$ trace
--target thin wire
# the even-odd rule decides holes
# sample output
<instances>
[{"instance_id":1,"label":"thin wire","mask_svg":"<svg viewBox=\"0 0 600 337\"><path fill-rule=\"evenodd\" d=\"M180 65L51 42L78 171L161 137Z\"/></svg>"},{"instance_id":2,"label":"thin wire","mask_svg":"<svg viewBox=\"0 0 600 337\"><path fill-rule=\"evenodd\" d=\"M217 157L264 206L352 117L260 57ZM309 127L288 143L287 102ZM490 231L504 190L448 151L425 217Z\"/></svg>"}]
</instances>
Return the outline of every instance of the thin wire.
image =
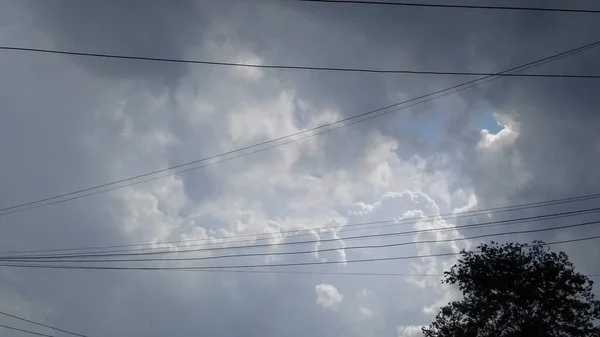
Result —
<instances>
[{"instance_id":1,"label":"thin wire","mask_svg":"<svg viewBox=\"0 0 600 337\"><path fill-rule=\"evenodd\" d=\"M443 274L430 274L408 273L385 273L357 272L332 272L310 271L300 271L278 270L215 270L209 272L222 273L232 273L265 274L280 274L303 275L330 275L353 276L404 276L427 277L443 277ZM194 271L201 272L204 270L181 270L184 271Z\"/></svg>"},{"instance_id":2,"label":"thin wire","mask_svg":"<svg viewBox=\"0 0 600 337\"><path fill-rule=\"evenodd\" d=\"M61 258L66 259L88 257L109 257L132 256L139 256L163 254L172 254L198 252L211 252L221 250L229 250L259 248L270 248L284 246L292 244L313 244L317 242L322 243L343 240L369 239L383 237L392 237L413 235L425 233L435 233L451 231L458 229L467 230L527 223L536 221L596 213L600 211L599 207L594 209L589 209L549 214L520 218L500 220L449 227L439 227L420 230L415 230L400 232L363 235L358 236L329 239L324 239L317 241L313 240L267 244L226 247L220 247L197 249L174 251L170 250L166 251L159 251L130 253L126 254L114 253L97 254L93 253L83 254L63 254L32 256L0 256L0 259L8 260L9 259L54 259Z\"/></svg>"},{"instance_id":3,"label":"thin wire","mask_svg":"<svg viewBox=\"0 0 600 337\"><path fill-rule=\"evenodd\" d=\"M344 272L310 271L298 270L294 271L286 270L243 270L239 269L225 270L178 270L183 272L190 271L199 272L222 273L232 273L255 274L267 274L312 275L325 275L348 276L402 276L425 277L444 277L444 274L432 274L410 273L391 273L369 272ZM584 276L591 277L600 277L600 274L583 274Z\"/></svg>"},{"instance_id":4,"label":"thin wire","mask_svg":"<svg viewBox=\"0 0 600 337\"><path fill-rule=\"evenodd\" d=\"M0 209L0 216L56 204L135 185L194 170L214 164L249 155L309 138L344 127L388 114L392 112L369 117L359 121L347 124L342 123L373 114L402 105L418 101L418 103L400 108L394 111L398 111L417 104L421 104L430 100L445 96L451 93L465 89L458 89L473 84L479 85L480 80L486 82L500 78L506 74L520 71L556 60L598 46L600 41L592 43L531 62L491 75L472 80L437 91L356 115L333 122L325 124L263 142L192 161L119 180L90 187L54 196L7 207ZM126 184L78 196L74 195L118 184L195 164L268 144L339 124L343 124L341 126L282 143L203 165L182 170L158 177ZM49 203L39 204L51 200L62 199Z\"/></svg>"},{"instance_id":5,"label":"thin wire","mask_svg":"<svg viewBox=\"0 0 600 337\"><path fill-rule=\"evenodd\" d=\"M52 259L37 259L33 258L11 259L6 259L0 258L0 261L11 262L31 262L62 263L66 262L71 263L95 263L118 262L182 261L216 260L215 259L248 257L269 256L296 255L318 253L341 250L339 248L329 248L325 249L285 252L249 253L214 256L197 257L179 258L154 258L132 259L112 259L90 260ZM380 249L410 245L440 243L470 240L491 237L510 235L536 233L541 232L552 231L569 228L573 228L599 224L600 221L589 222L551 227L539 229L515 231L478 235L474 236L439 240L425 240L396 243L356 246L342 247L346 250Z\"/></svg>"},{"instance_id":6,"label":"thin wire","mask_svg":"<svg viewBox=\"0 0 600 337\"><path fill-rule=\"evenodd\" d=\"M128 267L106 266L87 266L49 265L21 264L5 263L0 265L0 267L30 268L51 269L99 270L127 270L150 271L209 271L227 269L239 270L243 268L291 267L296 266L319 265L358 263L390 261L413 259L436 257L456 256L462 254L462 252L455 252L451 253L444 253L421 255L413 255L393 257L374 258L339 261L299 262L295 263L265 264L243 265L210 266L184 267ZM556 241L542 244L546 246L567 243L581 242L591 240L600 239L600 235L575 239ZM473 252L478 253L481 251L474 251Z\"/></svg>"},{"instance_id":7,"label":"thin wire","mask_svg":"<svg viewBox=\"0 0 600 337\"><path fill-rule=\"evenodd\" d=\"M254 274L263 275L261 274L288 275L302 275L306 276L317 275L352 276L398 276L429 277L444 277L444 274L431 274L409 273L390 273L368 272L336 272L306 271L274 270L234 270L236 269L228 270L172 270L176 272L204 272L213 273ZM584 276L591 277L600 277L600 274L583 274Z\"/></svg>"},{"instance_id":8,"label":"thin wire","mask_svg":"<svg viewBox=\"0 0 600 337\"><path fill-rule=\"evenodd\" d=\"M0 324L0 327L7 329L8 329L21 332L39 336L48 337L55 337L57 336L35 332L28 330L18 328Z\"/></svg>"},{"instance_id":9,"label":"thin wire","mask_svg":"<svg viewBox=\"0 0 600 337\"><path fill-rule=\"evenodd\" d=\"M530 209L554 205L594 199L600 198L600 193L580 196L513 205L453 213L444 213L436 216L416 217L356 223L344 225L308 228L301 231L315 231L341 228L342 232L349 232L368 229L375 229L407 225L425 221L457 219L526 209ZM298 233L300 230L286 230L270 233L252 233L226 236L215 238L208 238L181 240L162 242L104 246L100 246L69 248L37 250L3 251L0 255L44 253L51 252L101 250L89 253L116 252L123 252L152 250L165 247L155 247L147 249L137 249L109 250L115 248L151 246L170 244L182 244L192 242L203 242L217 240L227 240L235 238L248 237L257 237L253 240L229 241L225 243L252 242L273 239L272 235L290 234L285 238L307 236L311 233ZM385 223L391 223L393 224L378 226L370 226L367 228L350 228L361 226ZM200 244L198 245L187 245L184 247L201 246L207 244ZM263 235L268 237L259 237L259 235Z\"/></svg>"},{"instance_id":10,"label":"thin wire","mask_svg":"<svg viewBox=\"0 0 600 337\"><path fill-rule=\"evenodd\" d=\"M551 12L576 13L600 14L600 10L584 9L553 8L543 7L524 7L502 6L490 6L468 5L442 4L429 4L409 2L395 2L373 1L349 0L297 0L303 2L325 3L336 4L376 5L386 5L406 7L416 7L437 8L460 9L492 10L517 11L528 11Z\"/></svg>"},{"instance_id":11,"label":"thin wire","mask_svg":"<svg viewBox=\"0 0 600 337\"><path fill-rule=\"evenodd\" d=\"M256 248L269 248L301 244L309 244L331 242L354 240L359 239L368 239L386 237L392 237L416 234L429 233L440 231L447 231L459 229L465 229L487 227L491 227L503 224L515 223L519 224L547 219L594 213L600 211L600 208L595 208L534 216L511 219L500 220L449 227L440 227L421 230L415 230L399 232L368 234L341 238L323 239L318 241L312 240L284 242L269 244L261 244L238 246L231 246L195 249L174 251L170 250L166 251L156 251L133 253L117 253L95 254L65 254L30 256L0 256L1 260L26 259L44 259L67 258L108 257L135 256L139 256L163 254L173 254L195 252L212 252L222 250L249 249Z\"/></svg>"},{"instance_id":12,"label":"thin wire","mask_svg":"<svg viewBox=\"0 0 600 337\"><path fill-rule=\"evenodd\" d=\"M83 337L88 337L88 336L81 334L76 333L66 330L34 321L30 320L20 317L4 312L0 311L0 315L2 315L16 319L26 322L52 329L57 331L76 336Z\"/></svg>"},{"instance_id":13,"label":"thin wire","mask_svg":"<svg viewBox=\"0 0 600 337\"><path fill-rule=\"evenodd\" d=\"M116 54L93 53L66 51L53 49L35 48L4 46L0 46L0 50L11 51L19 51L39 53L102 58L161 62L191 64L248 68L290 70L304 70L317 71L340 72L374 73L379 74L399 74L432 75L467 76L494 76L498 73L483 72L429 71L410 70L361 68L339 67L300 66L284 65L271 65L230 62L212 61L181 59L151 57L120 55ZM566 74L504 74L499 76L514 77L553 78L599 79L600 75Z\"/></svg>"}]
</instances>

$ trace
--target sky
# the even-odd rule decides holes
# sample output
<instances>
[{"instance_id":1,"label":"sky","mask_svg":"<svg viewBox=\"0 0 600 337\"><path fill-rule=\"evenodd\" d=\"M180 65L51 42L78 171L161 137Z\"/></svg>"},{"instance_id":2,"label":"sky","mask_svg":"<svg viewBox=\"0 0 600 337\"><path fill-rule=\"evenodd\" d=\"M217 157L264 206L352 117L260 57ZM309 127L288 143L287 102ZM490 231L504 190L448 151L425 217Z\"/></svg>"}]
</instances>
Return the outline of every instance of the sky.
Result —
<instances>
[{"instance_id":1,"label":"sky","mask_svg":"<svg viewBox=\"0 0 600 337\"><path fill-rule=\"evenodd\" d=\"M355 240L350 236L392 232L392 227L348 231L344 227L368 222L429 216L598 193L600 154L600 81L592 79L506 78L311 138L179 174L59 204L0 216L2 251L119 245L196 239L233 245L222 237L244 235L252 241L267 232L267 253L309 249L311 254L246 257L213 262L154 262L161 266L342 262L337 264L263 269L350 273L440 274L456 261L454 256L366 263L343 263L357 259L456 252L475 247L479 241L461 239L499 229L464 230L457 226L484 221L531 216L567 209L593 207L597 201L452 220L419 221L402 225L407 230L447 227L445 232ZM358 114L467 81L471 77L319 72L238 68L0 51L0 177L0 204L2 208L121 179L237 149ZM127 1L0 0L0 45L86 52L246 63L452 71L496 72L596 41L600 23L595 14L485 11L305 3L290 1ZM0 311L91 336L229 336L420 337L420 326L430 324L440 306L459 296L456 289L441 284L439 277L410 276L357 276L338 274L293 274L19 269L0 267ZM600 74L598 47L530 70L541 73ZM567 252L581 273L600 273L598 242L588 241L553 247ZM590 226L561 231L494 238L498 241L562 240L600 234L599 227ZM528 6L580 7L600 9L595 1L526 1ZM531 229L595 219L592 215L510 226L515 229ZM361 250L349 249L357 245L381 245L404 241L447 240L443 243ZM0 316L0 323L48 333L55 333ZM298 240L296 233L311 242L297 246L277 244ZM23 336L20 332L2 330L0 336Z\"/></svg>"}]
</instances>

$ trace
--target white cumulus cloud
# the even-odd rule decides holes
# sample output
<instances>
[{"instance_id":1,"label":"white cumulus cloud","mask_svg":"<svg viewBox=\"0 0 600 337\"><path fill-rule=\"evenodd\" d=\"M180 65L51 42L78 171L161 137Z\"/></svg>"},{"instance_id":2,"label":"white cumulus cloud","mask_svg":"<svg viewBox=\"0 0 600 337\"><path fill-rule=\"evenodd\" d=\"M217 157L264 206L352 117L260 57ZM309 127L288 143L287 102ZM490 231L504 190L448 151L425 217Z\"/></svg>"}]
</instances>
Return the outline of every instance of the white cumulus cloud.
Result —
<instances>
[{"instance_id":1,"label":"white cumulus cloud","mask_svg":"<svg viewBox=\"0 0 600 337\"><path fill-rule=\"evenodd\" d=\"M338 305L342 302L343 298L342 294L339 291L335 286L328 284L320 284L315 286L316 300L316 304L324 309L332 309L330 310L336 309Z\"/></svg>"}]
</instances>

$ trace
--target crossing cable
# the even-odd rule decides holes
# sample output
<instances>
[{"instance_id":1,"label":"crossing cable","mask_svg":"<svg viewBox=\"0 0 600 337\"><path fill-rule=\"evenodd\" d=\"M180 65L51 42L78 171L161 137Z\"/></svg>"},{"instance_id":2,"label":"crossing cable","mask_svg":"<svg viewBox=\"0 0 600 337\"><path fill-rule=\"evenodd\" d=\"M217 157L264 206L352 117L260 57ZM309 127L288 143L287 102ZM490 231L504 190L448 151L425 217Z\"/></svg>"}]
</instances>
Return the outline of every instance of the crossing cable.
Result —
<instances>
[{"instance_id":1,"label":"crossing cable","mask_svg":"<svg viewBox=\"0 0 600 337\"><path fill-rule=\"evenodd\" d=\"M189 261L212 260L228 258L237 258L267 256L280 256L310 254L342 250L353 250L378 249L423 244L443 243L478 239L492 237L510 235L536 233L570 228L574 228L599 224L600 221L588 222L529 230L513 231L479 235L467 237L437 240L426 240L384 244L377 244L337 248L315 249L301 251L281 252L246 253L215 256L193 257L161 258L121 259L85 259L81 260L71 259L50 259L32 258L10 259L0 258L0 261L7 262L11 262L66 263L87 263L142 262L173 261Z\"/></svg>"},{"instance_id":2,"label":"crossing cable","mask_svg":"<svg viewBox=\"0 0 600 337\"><path fill-rule=\"evenodd\" d=\"M304 270L245 270L241 269L221 270L194 270L186 269L184 270L171 270L169 271L190 272L190 271L197 272L219 273L232 274L253 274L262 275L266 274L273 275L295 275L313 276L317 275L324 276L375 276L382 277L380 276L397 277L444 277L444 274L433 274L411 273L396 273L392 272L388 273L382 272L344 272L326 271ZM587 277L600 277L600 274L582 274Z\"/></svg>"},{"instance_id":3,"label":"crossing cable","mask_svg":"<svg viewBox=\"0 0 600 337\"><path fill-rule=\"evenodd\" d=\"M204 252L211 252L223 250L249 249L258 248L271 248L292 245L305 244L309 244L344 241L352 240L402 236L429 233L434 233L442 231L451 231L459 229L467 229L487 227L491 227L508 224L519 224L557 218L596 213L600 211L600 207L587 209L517 218L462 225L450 227L440 227L427 229L385 233L369 234L338 238L315 240L293 241L268 244L260 244L192 249L175 251L171 250L156 251L133 253L75 254L42 255L36 256L0 256L0 260L36 259L77 258L91 258L133 256L141 256L163 254L193 253Z\"/></svg>"},{"instance_id":4,"label":"crossing cable","mask_svg":"<svg viewBox=\"0 0 600 337\"><path fill-rule=\"evenodd\" d=\"M0 327L3 328L15 331L17 331L29 334L46 337L55 337L57 336L45 334L23 329L18 328L0 324Z\"/></svg>"},{"instance_id":5,"label":"crossing cable","mask_svg":"<svg viewBox=\"0 0 600 337\"><path fill-rule=\"evenodd\" d=\"M396 69L352 68L350 67L330 67L308 66L280 65L253 64L247 63L197 60L154 57L137 56L113 54L80 52L51 49L20 47L8 46L0 46L0 50L9 51L16 51L63 55L112 59L161 62L174 63L193 64L260 69L299 70L334 72L368 73L381 74L431 75L458 76L497 76L527 78L548 78L563 79L567 78L578 79L599 79L600 75L570 74L500 74L492 72L447 71L402 70Z\"/></svg>"},{"instance_id":6,"label":"crossing cable","mask_svg":"<svg viewBox=\"0 0 600 337\"><path fill-rule=\"evenodd\" d=\"M376 229L414 224L420 222L443 220L453 220L484 215L488 215L520 210L527 210L554 205L570 203L595 199L600 198L600 193L586 195L513 205L453 213L445 213L434 216L412 217L397 219L364 222L341 225L279 231L270 233L249 233L212 238L193 239L159 242L118 245L68 248L37 250L28 250L8 251L0 252L0 256L44 253L67 252L97 250L89 253L97 253L138 252L170 247L155 247L159 245L176 244L185 244L185 248L216 244L254 242L273 239L273 235L285 235L285 238L307 236L312 234L303 232L318 231L334 229L340 232L350 232L369 229ZM254 239L244 240L237 240L222 242L213 242L216 240L227 240L245 237L251 237ZM145 247L143 246L154 246L151 248L141 248L114 250L114 248ZM207 242L209 243L188 244L192 242ZM377 225L383 223L392 223L385 225ZM366 224L370 227L363 228ZM362 228L352 228L360 226Z\"/></svg>"},{"instance_id":7,"label":"crossing cable","mask_svg":"<svg viewBox=\"0 0 600 337\"><path fill-rule=\"evenodd\" d=\"M48 325L38 322L30 320L20 317L4 312L0 311L0 315L6 316L12 318L26 322L40 326L51 329L68 334L75 336L82 337L90 337L85 335L58 328L53 326Z\"/></svg>"},{"instance_id":8,"label":"crossing cable","mask_svg":"<svg viewBox=\"0 0 600 337\"><path fill-rule=\"evenodd\" d=\"M11 206L0 209L0 216L61 203L144 183L195 170L211 165L242 157L299 141L342 128L386 115L435 99L498 79L507 74L518 72L578 53L600 45L600 40L592 43L531 62L491 75L485 76L410 99L332 122L255 144L181 164L130 177L74 191ZM232 154L263 146L268 144L275 143L289 138L293 138L285 142L243 153L235 156L193 167L173 172L169 171L208 161ZM169 173L159 176L131 182L131 181L165 172ZM295 137L329 127L333 127L295 139ZM398 108L390 111L378 113L392 108Z\"/></svg>"},{"instance_id":9,"label":"crossing cable","mask_svg":"<svg viewBox=\"0 0 600 337\"><path fill-rule=\"evenodd\" d=\"M206 266L186 267L130 267L108 266L81 266L59 265L32 264L0 263L0 267L28 268L51 269L95 270L125 270L148 271L203 271L224 270L233 269L238 270L246 268L253 268L292 267L300 266L357 263L392 261L413 259L437 257L445 257L461 255L463 252L453 252L451 253L444 253L420 255L411 255L392 257L372 258L341 261L328 261L306 262L289 263L267 264L239 265ZM544 247L558 244L579 242L600 239L600 235L580 238L543 243ZM482 251L472 251L479 254Z\"/></svg>"},{"instance_id":10,"label":"crossing cable","mask_svg":"<svg viewBox=\"0 0 600 337\"><path fill-rule=\"evenodd\" d=\"M600 14L600 10L585 9L581 8L577 9L543 7L526 7L504 6L491 6L469 5L447 4L433 4L409 2L370 1L358 0L299 0L297 1L304 2L337 4L370 5L380 5L389 6L410 7L433 8L459 9L482 10L520 11L549 12L593 14Z\"/></svg>"},{"instance_id":11,"label":"crossing cable","mask_svg":"<svg viewBox=\"0 0 600 337\"><path fill-rule=\"evenodd\" d=\"M191 272L189 271L200 272L234 274L255 274L262 275L266 274L281 275L296 275L313 276L317 275L324 276L374 276L405 277L444 277L444 274L433 274L411 273L406 272L404 273L398 273L390 272L392 273L378 272L344 272L326 271L304 270L245 270L241 269L201 270L191 270L172 270L170 271ZM581 274L587 277L600 277L600 274Z\"/></svg>"}]
</instances>

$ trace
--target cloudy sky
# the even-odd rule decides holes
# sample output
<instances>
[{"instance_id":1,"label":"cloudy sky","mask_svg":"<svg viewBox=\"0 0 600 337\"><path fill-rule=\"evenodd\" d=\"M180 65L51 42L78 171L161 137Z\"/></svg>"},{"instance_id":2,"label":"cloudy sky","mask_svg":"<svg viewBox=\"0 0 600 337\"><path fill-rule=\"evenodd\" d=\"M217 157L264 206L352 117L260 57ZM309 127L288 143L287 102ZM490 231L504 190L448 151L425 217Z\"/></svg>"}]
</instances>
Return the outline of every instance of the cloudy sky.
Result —
<instances>
[{"instance_id":1,"label":"cloudy sky","mask_svg":"<svg viewBox=\"0 0 600 337\"><path fill-rule=\"evenodd\" d=\"M318 136L177 175L55 205L0 216L2 251L102 246L199 239L212 242L228 236L270 233L264 253L311 249L311 254L241 258L203 262L146 262L147 266L186 266L341 261L396 256L454 252L477 244L469 240L352 251L351 246L432 239L454 239L501 230L464 231L453 227L491 218L423 221L403 225L405 230L450 227L446 232L350 241L349 236L397 231L395 227L344 231L344 226L375 221L428 216L590 194L600 192L600 95L600 81L583 79L504 78L494 82ZM471 77L341 73L237 68L0 51L0 204L2 208L109 182L222 153L372 110L466 81ZM288 1L46 1L0 0L0 45L128 55L250 63L425 70L496 72L599 40L600 22L595 14L511 12L317 4ZM419 336L419 326L431 322L438 307L457 295L454 290L441 286L437 277L292 274L16 269L0 267L0 310L91 336L309 336ZM260 269L352 273L439 274L453 263L453 257ZM546 73L600 74L600 49L593 49L529 70ZM555 246L569 254L582 273L599 273L597 241ZM559 240L600 233L596 226L566 231L496 238L502 240ZM526 1L528 5L600 8L591 1ZM492 219L535 215L560 210L560 206L496 215ZM298 247L277 244L298 240L290 231L312 242ZM0 324L38 329L1 316ZM553 220L552 225L585 221L594 217ZM516 225L510 229L550 226L547 222ZM598 203L594 201L561 208L585 208ZM22 336L19 332L1 330L0 336Z\"/></svg>"}]
</instances>

